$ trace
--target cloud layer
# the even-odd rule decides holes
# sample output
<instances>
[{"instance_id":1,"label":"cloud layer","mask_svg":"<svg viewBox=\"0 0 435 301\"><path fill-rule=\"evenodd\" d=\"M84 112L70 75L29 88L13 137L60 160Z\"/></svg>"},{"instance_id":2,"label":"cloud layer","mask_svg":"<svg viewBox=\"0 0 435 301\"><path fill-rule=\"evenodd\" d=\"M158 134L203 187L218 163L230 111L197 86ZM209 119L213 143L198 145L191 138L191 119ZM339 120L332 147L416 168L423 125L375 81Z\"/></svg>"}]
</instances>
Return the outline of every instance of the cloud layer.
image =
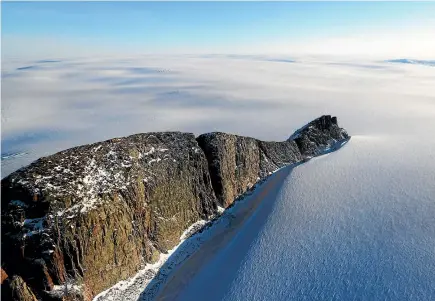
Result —
<instances>
[{"instance_id":1,"label":"cloud layer","mask_svg":"<svg viewBox=\"0 0 435 301\"><path fill-rule=\"evenodd\" d=\"M18 152L27 154L2 161L2 177L15 169L43 155L47 155L65 148L118 136L123 136L139 132L177 130L198 133L219 130L271 140L283 140L297 127L322 114L333 114L339 116L339 120L353 135L393 135L400 132L411 135L422 128L429 132L435 116L435 92L433 88L435 69L429 64L422 64L397 61L351 60L338 60L331 58L295 58L283 56L203 55L150 56L144 56L68 59L41 58L33 61L4 61L2 68L2 154Z\"/></svg>"}]
</instances>

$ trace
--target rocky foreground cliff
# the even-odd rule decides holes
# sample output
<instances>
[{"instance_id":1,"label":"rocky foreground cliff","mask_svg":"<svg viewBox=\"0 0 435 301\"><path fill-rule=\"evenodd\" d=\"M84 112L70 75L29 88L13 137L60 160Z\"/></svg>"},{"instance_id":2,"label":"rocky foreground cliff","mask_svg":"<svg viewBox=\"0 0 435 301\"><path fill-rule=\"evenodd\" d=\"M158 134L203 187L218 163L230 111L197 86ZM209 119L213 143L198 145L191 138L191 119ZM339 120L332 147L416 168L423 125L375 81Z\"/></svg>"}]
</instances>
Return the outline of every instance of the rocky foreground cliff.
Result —
<instances>
[{"instance_id":1,"label":"rocky foreground cliff","mask_svg":"<svg viewBox=\"0 0 435 301\"><path fill-rule=\"evenodd\" d=\"M198 220L210 218L216 214L218 207L229 207L236 197L243 193L257 182L281 167L298 162L331 150L350 138L344 129L338 126L336 117L325 115L311 122L294 133L288 140L281 142L267 142L248 137L216 132L195 136L189 133L173 132L145 133L72 148L40 159L2 180L1 214L2 218L2 300L91 300L95 295L119 281L135 274L144 264L156 261L161 253L170 249L179 243L179 238L185 229Z\"/></svg>"}]
</instances>

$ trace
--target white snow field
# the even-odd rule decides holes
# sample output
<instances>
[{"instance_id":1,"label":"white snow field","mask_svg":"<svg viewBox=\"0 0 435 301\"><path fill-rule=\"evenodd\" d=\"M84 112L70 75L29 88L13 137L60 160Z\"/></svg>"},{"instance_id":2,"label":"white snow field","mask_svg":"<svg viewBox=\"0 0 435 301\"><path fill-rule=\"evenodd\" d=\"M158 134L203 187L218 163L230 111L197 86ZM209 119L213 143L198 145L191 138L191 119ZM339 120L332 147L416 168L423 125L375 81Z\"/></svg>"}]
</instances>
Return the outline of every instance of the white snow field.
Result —
<instances>
[{"instance_id":1,"label":"white snow field","mask_svg":"<svg viewBox=\"0 0 435 301\"><path fill-rule=\"evenodd\" d=\"M352 137L346 145L334 153L316 158L296 167L287 167L275 173L251 195L224 212L221 218L205 231L182 242L171 255L163 255L159 264L146 267L133 278L125 281L97 296L97 300L415 300L435 301L435 67L414 58L391 61L395 57L378 60L323 58L296 58L253 56L180 56L160 57L61 59L57 63L11 62L2 67L2 155L2 176L37 158L71 146L139 132L170 130L192 131L196 134L216 130L251 136L266 140L284 140L297 128L323 114L333 114Z\"/></svg>"},{"instance_id":2,"label":"white snow field","mask_svg":"<svg viewBox=\"0 0 435 301\"><path fill-rule=\"evenodd\" d=\"M409 155L419 147L430 147L428 142L405 147L393 139L354 136L347 145L335 153L312 160L291 170L276 190L269 192L251 218L240 226L228 242L206 250L209 255L197 260L194 253L170 278L155 300L392 300L435 300L435 191L433 154L424 153L431 163ZM409 157L409 161L403 162L403 157ZM195 271L190 279L191 270Z\"/></svg>"}]
</instances>

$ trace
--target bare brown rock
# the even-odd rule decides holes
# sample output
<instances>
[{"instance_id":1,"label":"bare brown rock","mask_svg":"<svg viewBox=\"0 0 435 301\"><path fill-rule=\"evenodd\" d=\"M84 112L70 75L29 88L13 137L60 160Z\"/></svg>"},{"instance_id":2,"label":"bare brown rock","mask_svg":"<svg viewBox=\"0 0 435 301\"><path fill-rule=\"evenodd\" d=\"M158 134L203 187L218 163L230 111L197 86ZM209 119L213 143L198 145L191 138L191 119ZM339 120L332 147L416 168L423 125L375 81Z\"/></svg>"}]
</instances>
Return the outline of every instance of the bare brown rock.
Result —
<instances>
[{"instance_id":1,"label":"bare brown rock","mask_svg":"<svg viewBox=\"0 0 435 301\"><path fill-rule=\"evenodd\" d=\"M51 292L53 296L65 291L63 287L66 283L79 288L82 294L81 298L88 300L104 289L132 275L144 264L157 259L156 253L164 252L178 244L180 235L191 224L200 219L206 219L216 211L216 200L211 185L205 156L198 146L193 134L178 133L152 133L135 135L70 149L38 160L29 166L12 174L2 181L2 255L9 271L22 276L36 292Z\"/></svg>"},{"instance_id":2,"label":"bare brown rock","mask_svg":"<svg viewBox=\"0 0 435 301\"><path fill-rule=\"evenodd\" d=\"M36 297L32 291L23 280L20 276L14 276L9 284L11 293L11 300L28 301L37 301ZM10 296L5 296L6 298ZM3 295L2 298L3 300Z\"/></svg>"},{"instance_id":3,"label":"bare brown rock","mask_svg":"<svg viewBox=\"0 0 435 301\"><path fill-rule=\"evenodd\" d=\"M235 198L277 169L331 149L337 143L341 143L349 138L346 132L338 127L336 117L322 116L296 132L289 140L281 142L266 142L251 138L222 133L203 134L196 139L193 134L174 132L139 134L72 148L38 160L30 165L15 172L1 181L2 197L1 208L2 220L2 264L9 274L14 276L12 281L6 279L16 300L33 300L37 297L43 300L90 300L101 291L134 274L145 264L156 261L161 253L173 248L186 228L200 219L207 219L215 214L218 205L228 208Z\"/></svg>"},{"instance_id":4,"label":"bare brown rock","mask_svg":"<svg viewBox=\"0 0 435 301\"><path fill-rule=\"evenodd\" d=\"M243 193L252 186L259 180L281 167L300 161L302 157L296 143L292 141L276 142L265 142L252 138L217 132L200 135L197 139L207 158L214 190L221 206L225 208L232 204L235 198Z\"/></svg>"},{"instance_id":5,"label":"bare brown rock","mask_svg":"<svg viewBox=\"0 0 435 301\"><path fill-rule=\"evenodd\" d=\"M4 268L1 268L1 282L0 284L4 284L3 283L8 277L7 273L2 269Z\"/></svg>"}]
</instances>

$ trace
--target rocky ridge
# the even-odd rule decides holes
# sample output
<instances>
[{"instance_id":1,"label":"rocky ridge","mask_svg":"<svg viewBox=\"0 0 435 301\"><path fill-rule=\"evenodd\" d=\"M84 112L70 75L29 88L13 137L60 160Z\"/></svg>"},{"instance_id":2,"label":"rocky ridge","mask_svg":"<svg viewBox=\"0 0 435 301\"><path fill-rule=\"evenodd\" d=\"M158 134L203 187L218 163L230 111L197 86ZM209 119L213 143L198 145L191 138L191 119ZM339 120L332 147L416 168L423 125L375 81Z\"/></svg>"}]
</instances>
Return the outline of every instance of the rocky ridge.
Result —
<instances>
[{"instance_id":1,"label":"rocky ridge","mask_svg":"<svg viewBox=\"0 0 435 301\"><path fill-rule=\"evenodd\" d=\"M219 206L225 208L231 205L235 198L279 168L311 157L333 149L350 138L344 129L339 128L336 118L326 115L311 122L297 131L285 142L267 142L252 138L217 132L195 136L189 133L167 132L139 134L72 148L38 160L30 165L15 172L2 180L2 298L14 300L91 300L95 295L119 281L130 277L143 265L157 260L160 253L165 252L178 244L181 233L192 224L201 219L208 219L215 215ZM6 276L3 282L3 268Z\"/></svg>"}]
</instances>

